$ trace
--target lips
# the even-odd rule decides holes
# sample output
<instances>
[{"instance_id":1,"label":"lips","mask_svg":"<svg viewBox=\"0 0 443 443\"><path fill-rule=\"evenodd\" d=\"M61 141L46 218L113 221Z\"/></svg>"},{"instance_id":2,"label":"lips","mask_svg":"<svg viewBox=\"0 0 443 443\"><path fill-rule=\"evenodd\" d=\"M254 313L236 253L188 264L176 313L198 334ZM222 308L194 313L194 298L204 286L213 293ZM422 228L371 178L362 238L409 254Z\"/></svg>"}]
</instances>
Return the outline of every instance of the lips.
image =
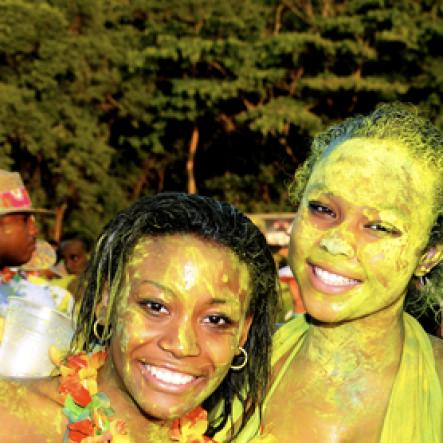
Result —
<instances>
[{"instance_id":1,"label":"lips","mask_svg":"<svg viewBox=\"0 0 443 443\"><path fill-rule=\"evenodd\" d=\"M157 385L161 388L167 390L173 390L173 391L185 389L191 385L199 381L201 377L200 377L176 370L172 370L167 368L153 365L141 362L142 372L144 373L148 380Z\"/></svg>"},{"instance_id":2,"label":"lips","mask_svg":"<svg viewBox=\"0 0 443 443\"><path fill-rule=\"evenodd\" d=\"M341 274L336 273L314 264L309 264L310 274L310 279L314 287L318 290L322 292L335 294L347 291L361 284L361 280L357 279Z\"/></svg>"},{"instance_id":3,"label":"lips","mask_svg":"<svg viewBox=\"0 0 443 443\"><path fill-rule=\"evenodd\" d=\"M173 371L163 368L153 366L146 364L144 366L147 371L156 378L162 382L171 384L176 385L182 385L190 383L196 379L197 377L186 374Z\"/></svg>"},{"instance_id":4,"label":"lips","mask_svg":"<svg viewBox=\"0 0 443 443\"><path fill-rule=\"evenodd\" d=\"M316 276L326 284L334 286L348 286L358 284L360 280L352 279L348 278L328 271L324 269L317 266L313 266L313 271Z\"/></svg>"}]
</instances>

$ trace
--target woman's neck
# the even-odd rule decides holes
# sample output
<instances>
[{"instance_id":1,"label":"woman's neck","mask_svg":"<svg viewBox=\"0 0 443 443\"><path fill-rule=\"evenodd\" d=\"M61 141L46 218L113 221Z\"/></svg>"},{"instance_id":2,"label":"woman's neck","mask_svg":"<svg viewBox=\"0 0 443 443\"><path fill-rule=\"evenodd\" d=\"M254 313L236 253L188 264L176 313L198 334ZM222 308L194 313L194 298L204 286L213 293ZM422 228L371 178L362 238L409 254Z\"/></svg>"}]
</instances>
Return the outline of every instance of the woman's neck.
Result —
<instances>
[{"instance_id":1,"label":"woman's neck","mask_svg":"<svg viewBox=\"0 0 443 443\"><path fill-rule=\"evenodd\" d=\"M137 441L150 442L169 441L169 435L171 427L171 422L158 420L148 416L142 412L124 387L113 366L112 360L109 356L98 375L98 390L105 393L108 397L117 417L124 420L127 426L130 435Z\"/></svg>"},{"instance_id":2,"label":"woman's neck","mask_svg":"<svg viewBox=\"0 0 443 443\"><path fill-rule=\"evenodd\" d=\"M403 347L404 331L402 315L402 310L396 307L391 308L363 318L337 324L328 324L312 321L312 325L308 330L305 342L299 357L318 366L321 366L328 376L334 375L344 381L347 376L357 375L355 371L361 373L367 371L374 374L389 372L395 374L399 366Z\"/></svg>"}]
</instances>

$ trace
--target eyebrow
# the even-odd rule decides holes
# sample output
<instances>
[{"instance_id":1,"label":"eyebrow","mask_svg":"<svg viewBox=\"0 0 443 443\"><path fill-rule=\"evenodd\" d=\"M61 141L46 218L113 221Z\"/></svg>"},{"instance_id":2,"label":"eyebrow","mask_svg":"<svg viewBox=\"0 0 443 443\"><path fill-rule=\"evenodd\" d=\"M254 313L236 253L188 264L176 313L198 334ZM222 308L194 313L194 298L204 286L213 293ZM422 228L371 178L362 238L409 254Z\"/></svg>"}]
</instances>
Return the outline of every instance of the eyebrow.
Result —
<instances>
[{"instance_id":1,"label":"eyebrow","mask_svg":"<svg viewBox=\"0 0 443 443\"><path fill-rule=\"evenodd\" d=\"M213 305L220 304L224 305L229 304L236 304L241 302L233 297L231 298L233 299L225 299L217 298L211 299L210 304Z\"/></svg>"},{"instance_id":2,"label":"eyebrow","mask_svg":"<svg viewBox=\"0 0 443 443\"><path fill-rule=\"evenodd\" d=\"M389 207L389 206L377 208L362 206L364 208L375 211L379 213L382 212L386 212L391 213L394 217L401 218L405 216L405 212L397 207ZM331 198L338 197L331 193L326 190L324 185L320 183L315 185L310 188L306 194L307 200L311 199L309 193L314 192L319 192L323 193L326 197Z\"/></svg>"},{"instance_id":3,"label":"eyebrow","mask_svg":"<svg viewBox=\"0 0 443 443\"><path fill-rule=\"evenodd\" d=\"M140 286L144 284L147 284L155 287L170 294L170 295L175 296L174 292L169 288L161 284L151 280L146 279L142 279L137 285L138 286Z\"/></svg>"},{"instance_id":4,"label":"eyebrow","mask_svg":"<svg viewBox=\"0 0 443 443\"><path fill-rule=\"evenodd\" d=\"M220 304L223 305L230 304L237 305L235 304L240 304L240 300L237 298L232 297L232 299L230 298L211 298L210 302L208 302L212 305L216 305ZM143 284L148 284L156 287L159 289L163 290L175 298L176 296L174 292L160 283L146 279L142 280L138 285L139 286Z\"/></svg>"}]
</instances>

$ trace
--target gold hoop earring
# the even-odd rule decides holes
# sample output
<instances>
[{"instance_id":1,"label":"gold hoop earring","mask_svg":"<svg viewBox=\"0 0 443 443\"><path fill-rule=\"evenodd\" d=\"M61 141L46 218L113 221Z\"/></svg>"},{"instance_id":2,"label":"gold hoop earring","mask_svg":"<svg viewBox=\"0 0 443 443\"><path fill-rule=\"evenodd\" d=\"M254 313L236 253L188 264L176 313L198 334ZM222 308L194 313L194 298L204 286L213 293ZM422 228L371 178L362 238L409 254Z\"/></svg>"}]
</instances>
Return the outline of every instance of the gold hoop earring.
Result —
<instances>
[{"instance_id":1,"label":"gold hoop earring","mask_svg":"<svg viewBox=\"0 0 443 443\"><path fill-rule=\"evenodd\" d=\"M244 358L241 364L237 365L231 365L230 368L235 371L238 371L242 369L247 365L248 359L248 354L246 350L243 347L239 346L239 349L241 353L242 353Z\"/></svg>"},{"instance_id":2,"label":"gold hoop earring","mask_svg":"<svg viewBox=\"0 0 443 443\"><path fill-rule=\"evenodd\" d=\"M98 341L102 345L111 338L112 334L112 330L108 330L106 336L100 335L98 331L98 326L101 325L99 322L100 319L97 318L94 323L93 326L93 333L95 337Z\"/></svg>"}]
</instances>

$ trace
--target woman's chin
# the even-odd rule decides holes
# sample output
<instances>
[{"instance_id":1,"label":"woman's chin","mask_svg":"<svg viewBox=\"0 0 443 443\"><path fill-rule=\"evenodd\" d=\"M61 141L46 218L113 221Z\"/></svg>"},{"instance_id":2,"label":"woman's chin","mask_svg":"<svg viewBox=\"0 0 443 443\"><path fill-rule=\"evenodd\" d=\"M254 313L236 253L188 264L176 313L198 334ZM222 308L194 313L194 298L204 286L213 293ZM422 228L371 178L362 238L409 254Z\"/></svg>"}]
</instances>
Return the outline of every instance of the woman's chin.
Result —
<instances>
[{"instance_id":1,"label":"woman's chin","mask_svg":"<svg viewBox=\"0 0 443 443\"><path fill-rule=\"evenodd\" d=\"M198 405L192 406L188 406L179 405L177 406L173 406L161 408L154 410L151 408L143 409L144 414L152 421L157 422L171 422L177 419L181 418L198 407Z\"/></svg>"},{"instance_id":2,"label":"woman's chin","mask_svg":"<svg viewBox=\"0 0 443 443\"><path fill-rule=\"evenodd\" d=\"M340 323L345 321L352 320L354 316L349 307L329 303L319 302L314 302L307 300L304 303L306 309L306 313L314 320L319 323L328 323L333 324Z\"/></svg>"}]
</instances>

